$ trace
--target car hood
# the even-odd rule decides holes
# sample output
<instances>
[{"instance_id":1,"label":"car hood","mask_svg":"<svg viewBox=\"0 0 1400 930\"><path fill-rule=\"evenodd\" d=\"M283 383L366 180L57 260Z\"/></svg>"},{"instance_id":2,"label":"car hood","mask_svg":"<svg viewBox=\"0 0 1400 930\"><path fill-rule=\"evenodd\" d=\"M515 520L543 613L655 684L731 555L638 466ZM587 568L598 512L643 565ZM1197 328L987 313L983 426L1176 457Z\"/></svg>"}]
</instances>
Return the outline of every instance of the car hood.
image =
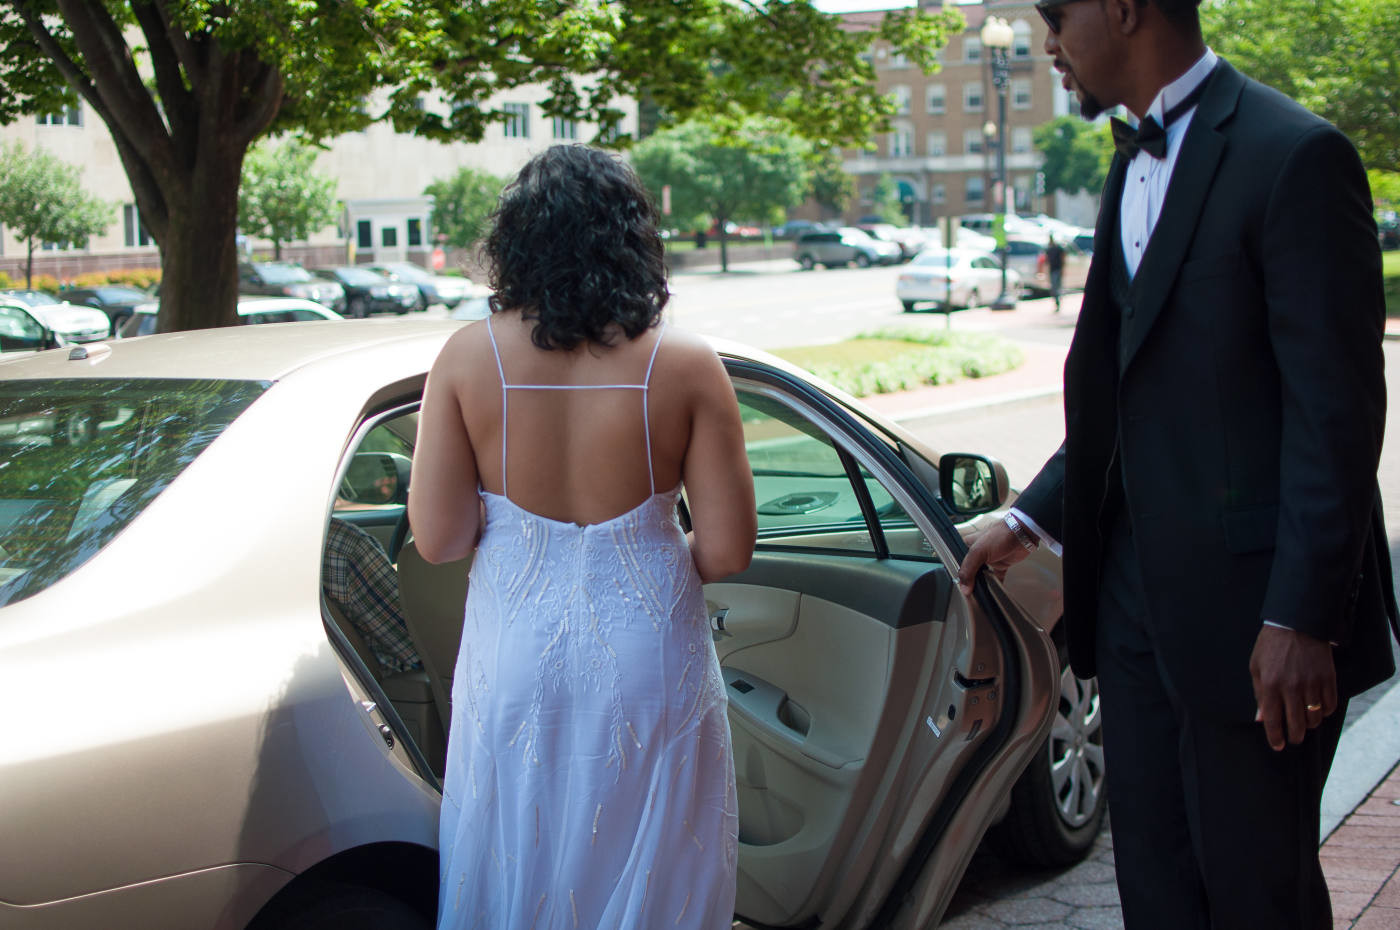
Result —
<instances>
[{"instance_id":1,"label":"car hood","mask_svg":"<svg viewBox=\"0 0 1400 930\"><path fill-rule=\"evenodd\" d=\"M99 330L104 336L110 326L110 321L106 314L97 309L65 303L34 306L30 312L50 329L63 335L84 334Z\"/></svg>"}]
</instances>

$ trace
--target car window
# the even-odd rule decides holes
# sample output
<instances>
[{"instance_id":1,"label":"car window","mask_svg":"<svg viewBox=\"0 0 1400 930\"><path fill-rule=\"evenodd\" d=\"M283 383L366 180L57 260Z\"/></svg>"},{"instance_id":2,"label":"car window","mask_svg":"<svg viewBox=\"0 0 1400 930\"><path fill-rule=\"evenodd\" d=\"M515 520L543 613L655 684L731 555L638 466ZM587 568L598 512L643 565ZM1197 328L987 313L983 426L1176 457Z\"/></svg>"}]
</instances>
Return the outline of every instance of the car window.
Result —
<instances>
[{"instance_id":1,"label":"car window","mask_svg":"<svg viewBox=\"0 0 1400 930\"><path fill-rule=\"evenodd\" d=\"M0 351L9 351L42 348L45 334L42 326L25 311L14 307L0 307Z\"/></svg>"},{"instance_id":2,"label":"car window","mask_svg":"<svg viewBox=\"0 0 1400 930\"><path fill-rule=\"evenodd\" d=\"M973 266L977 268L999 270L1000 266L995 259L984 257L973 260Z\"/></svg>"},{"instance_id":3,"label":"car window","mask_svg":"<svg viewBox=\"0 0 1400 930\"><path fill-rule=\"evenodd\" d=\"M0 606L34 595L81 566L135 519L203 450L269 386L265 382L144 379L101 380L75 379L0 382L0 535Z\"/></svg>"},{"instance_id":4,"label":"car window","mask_svg":"<svg viewBox=\"0 0 1400 930\"><path fill-rule=\"evenodd\" d=\"M310 273L300 266L284 264L263 264L254 268L252 273L256 274L265 284L278 284L304 282L312 280Z\"/></svg>"},{"instance_id":5,"label":"car window","mask_svg":"<svg viewBox=\"0 0 1400 930\"><path fill-rule=\"evenodd\" d=\"M373 427L355 449L355 455L370 453L388 453L411 461L416 437L418 414L414 411L387 420ZM335 514L342 514L352 511L377 510L402 510L402 504L392 499L377 504L372 494L365 493L363 488L357 489L345 485L337 497L333 509ZM355 476L353 466L345 481L353 482Z\"/></svg>"}]
</instances>

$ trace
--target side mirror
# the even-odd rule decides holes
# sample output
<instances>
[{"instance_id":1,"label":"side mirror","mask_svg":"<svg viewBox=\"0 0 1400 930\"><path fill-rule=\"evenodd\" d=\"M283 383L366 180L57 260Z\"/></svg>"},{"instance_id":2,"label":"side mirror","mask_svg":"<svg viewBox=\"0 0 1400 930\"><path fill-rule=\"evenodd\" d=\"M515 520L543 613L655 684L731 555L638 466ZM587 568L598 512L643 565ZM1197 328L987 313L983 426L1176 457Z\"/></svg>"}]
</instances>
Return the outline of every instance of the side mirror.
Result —
<instances>
[{"instance_id":1,"label":"side mirror","mask_svg":"<svg viewBox=\"0 0 1400 930\"><path fill-rule=\"evenodd\" d=\"M352 503L373 506L401 505L406 503L411 469L411 460L404 455L384 452L356 453L338 491L339 498Z\"/></svg>"},{"instance_id":2,"label":"side mirror","mask_svg":"<svg viewBox=\"0 0 1400 930\"><path fill-rule=\"evenodd\" d=\"M997 460L984 456L965 453L951 453L941 456L938 466L941 497L945 506L954 513L971 516L996 510L1005 504L1010 495L1009 481L1005 467Z\"/></svg>"}]
</instances>

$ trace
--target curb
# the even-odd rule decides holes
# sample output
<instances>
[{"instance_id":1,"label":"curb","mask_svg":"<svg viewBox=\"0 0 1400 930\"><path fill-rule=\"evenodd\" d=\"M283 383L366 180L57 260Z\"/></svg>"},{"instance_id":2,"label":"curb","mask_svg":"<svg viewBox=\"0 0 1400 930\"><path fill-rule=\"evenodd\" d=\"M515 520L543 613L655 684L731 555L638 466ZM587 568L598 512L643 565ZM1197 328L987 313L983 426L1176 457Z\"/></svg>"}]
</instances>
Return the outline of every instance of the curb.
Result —
<instances>
[{"instance_id":1,"label":"curb","mask_svg":"<svg viewBox=\"0 0 1400 930\"><path fill-rule=\"evenodd\" d=\"M1325 841L1370 795L1400 761L1400 689L1393 678L1386 686L1388 690L1366 712L1343 731L1323 793L1320 842Z\"/></svg>"},{"instance_id":2,"label":"curb","mask_svg":"<svg viewBox=\"0 0 1400 930\"><path fill-rule=\"evenodd\" d=\"M893 413L885 413L881 415L898 423L960 413L980 409L1006 407L1035 402L1051 397L1059 397L1062 393L1062 387L1058 386L1039 387L984 398L972 399Z\"/></svg>"}]
</instances>

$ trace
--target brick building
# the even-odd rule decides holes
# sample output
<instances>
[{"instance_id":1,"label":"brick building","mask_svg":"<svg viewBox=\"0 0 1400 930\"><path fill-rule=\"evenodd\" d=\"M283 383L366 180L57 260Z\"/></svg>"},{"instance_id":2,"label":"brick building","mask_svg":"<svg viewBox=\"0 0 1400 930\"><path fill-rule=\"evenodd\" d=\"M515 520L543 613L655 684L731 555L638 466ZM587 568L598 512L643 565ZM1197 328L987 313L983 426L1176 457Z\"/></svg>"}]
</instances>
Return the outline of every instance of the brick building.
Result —
<instances>
[{"instance_id":1,"label":"brick building","mask_svg":"<svg viewBox=\"0 0 1400 930\"><path fill-rule=\"evenodd\" d=\"M940 52L941 70L928 76L878 39L869 51L881 91L894 95L899 109L892 119L891 131L874 140L873 151L847 151L844 166L857 179L857 195L845 213L848 221L871 212L871 192L880 175L888 174L895 182L908 219L916 225L933 225L942 216L995 211L997 95L992 82L991 55L982 48L979 31L988 16L998 16L1010 23L1016 37L1009 52L1010 78L1006 93L1006 167L1015 213L1055 212L1048 196L1036 186L1040 158L1032 143L1032 129L1056 117L1077 111L1077 102L1061 87L1060 78L1043 49L1047 28L1031 3L1014 0L985 0L957 6L967 24ZM880 21L881 11L844 14L849 29L869 28ZM919 0L925 8L941 8L943 0Z\"/></svg>"}]
</instances>

